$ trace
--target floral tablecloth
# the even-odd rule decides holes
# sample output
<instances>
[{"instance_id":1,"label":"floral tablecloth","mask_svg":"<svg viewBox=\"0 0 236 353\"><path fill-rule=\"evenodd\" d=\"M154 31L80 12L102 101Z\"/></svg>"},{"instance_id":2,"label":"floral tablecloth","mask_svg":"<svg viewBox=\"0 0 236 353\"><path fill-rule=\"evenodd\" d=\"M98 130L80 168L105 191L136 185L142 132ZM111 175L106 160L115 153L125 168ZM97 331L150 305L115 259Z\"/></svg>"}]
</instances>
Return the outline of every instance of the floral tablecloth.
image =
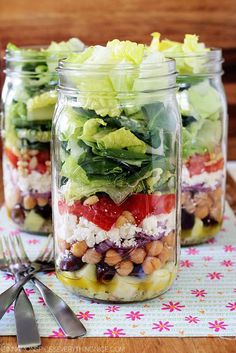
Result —
<instances>
[{"instance_id":1,"label":"floral tablecloth","mask_svg":"<svg viewBox=\"0 0 236 353\"><path fill-rule=\"evenodd\" d=\"M144 303L116 305L103 304L77 297L67 292L56 278L55 273L42 274L38 277L48 286L56 292L68 303L85 325L88 332L87 336L94 337L119 337L168 336L178 337L201 336L236 336L236 219L228 205L227 207L223 227L217 237L207 244L194 247L182 248L180 266L177 280L169 291L161 297ZM26 292L33 304L39 324L41 336L63 338L64 334L49 314L42 299L34 287L27 285ZM15 335L14 310L12 305L0 322L0 335ZM24 234L23 239L28 252L35 256L46 240L46 238ZM18 235L18 230L8 222L3 208L0 213L0 234L11 232ZM14 283L12 277L0 272L1 292Z\"/></svg>"}]
</instances>

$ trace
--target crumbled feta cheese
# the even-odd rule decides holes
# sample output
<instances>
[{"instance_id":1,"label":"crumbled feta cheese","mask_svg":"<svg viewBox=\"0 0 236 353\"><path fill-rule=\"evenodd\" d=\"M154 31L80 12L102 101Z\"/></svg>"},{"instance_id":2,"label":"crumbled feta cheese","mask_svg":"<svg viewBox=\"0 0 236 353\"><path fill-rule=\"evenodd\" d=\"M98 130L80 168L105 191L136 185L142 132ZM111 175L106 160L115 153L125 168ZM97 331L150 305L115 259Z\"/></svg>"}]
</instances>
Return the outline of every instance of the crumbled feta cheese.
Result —
<instances>
[{"instance_id":1,"label":"crumbled feta cheese","mask_svg":"<svg viewBox=\"0 0 236 353\"><path fill-rule=\"evenodd\" d=\"M134 225L129 223L125 223L119 230L120 237L126 239L132 239L130 238L134 237L135 233L143 231L142 230L142 229Z\"/></svg>"},{"instance_id":2,"label":"crumbled feta cheese","mask_svg":"<svg viewBox=\"0 0 236 353\"><path fill-rule=\"evenodd\" d=\"M19 188L23 193L30 192L28 191L43 193L50 192L51 190L51 175L47 172L43 174L40 173L36 171L32 171L31 173L26 176L20 175L20 173L16 170L18 169L12 169L12 174L14 182Z\"/></svg>"},{"instance_id":3,"label":"crumbled feta cheese","mask_svg":"<svg viewBox=\"0 0 236 353\"><path fill-rule=\"evenodd\" d=\"M157 235L163 233L167 234L172 231L175 227L175 210L171 211L173 212L166 214L168 213L157 215L152 215L145 218L142 223L142 231L146 234L151 236L153 235Z\"/></svg>"},{"instance_id":4,"label":"crumbled feta cheese","mask_svg":"<svg viewBox=\"0 0 236 353\"><path fill-rule=\"evenodd\" d=\"M57 218L61 219L60 223L57 222L56 227L58 233L60 237L70 243L84 240L89 247L93 247L105 240L109 240L117 246L128 247L136 245L135 234L142 232L151 236L161 234L167 234L175 228L175 210L168 214L154 215L149 216L144 219L140 227L130 223L125 223L122 227L118 228L114 227L109 231L105 231L83 217L80 217L79 222L76 216L66 214Z\"/></svg>"},{"instance_id":5,"label":"crumbled feta cheese","mask_svg":"<svg viewBox=\"0 0 236 353\"><path fill-rule=\"evenodd\" d=\"M204 172L198 175L193 175L191 178L189 171L186 167L187 166L183 166L182 171L182 178L183 186L193 186L199 184L204 184L204 186L209 187L213 189L219 184L221 183L223 178L224 178L224 170L219 170L215 172L210 173Z\"/></svg>"},{"instance_id":6,"label":"crumbled feta cheese","mask_svg":"<svg viewBox=\"0 0 236 353\"><path fill-rule=\"evenodd\" d=\"M66 213L62 215L59 214L54 216L55 224L55 228L57 236L58 236L62 239L68 241L73 235L75 228L76 230L78 220L76 216L71 214Z\"/></svg>"}]
</instances>

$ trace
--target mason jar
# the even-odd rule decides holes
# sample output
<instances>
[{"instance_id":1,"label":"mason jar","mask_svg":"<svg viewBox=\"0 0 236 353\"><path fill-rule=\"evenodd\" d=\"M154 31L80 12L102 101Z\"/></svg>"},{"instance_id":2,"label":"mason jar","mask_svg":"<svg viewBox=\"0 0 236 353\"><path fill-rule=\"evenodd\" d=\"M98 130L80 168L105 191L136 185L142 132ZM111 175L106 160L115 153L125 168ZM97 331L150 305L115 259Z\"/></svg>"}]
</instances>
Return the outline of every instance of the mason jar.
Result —
<instances>
[{"instance_id":1,"label":"mason jar","mask_svg":"<svg viewBox=\"0 0 236 353\"><path fill-rule=\"evenodd\" d=\"M180 228L180 121L176 98L176 75L175 62L171 59L155 64L145 64L135 67L124 64L118 68L113 65L83 65L62 61L59 65L59 96L52 127L53 141L53 222L56 252L56 271L58 279L72 292L86 297L115 302L126 302L139 301L155 297L166 291L175 280L179 251L178 237ZM116 85L124 90L112 90Z\"/></svg>"},{"instance_id":2,"label":"mason jar","mask_svg":"<svg viewBox=\"0 0 236 353\"><path fill-rule=\"evenodd\" d=\"M222 74L222 53L220 49L211 49L203 54L195 56L175 56L178 74L177 80L179 88L177 98L182 118L182 157L183 161L182 170L182 224L181 241L183 245L196 244L204 242L215 236L219 231L222 226L225 198L226 164L227 134L227 105L223 86L221 78Z\"/></svg>"},{"instance_id":3,"label":"mason jar","mask_svg":"<svg viewBox=\"0 0 236 353\"><path fill-rule=\"evenodd\" d=\"M3 117L2 126L3 148L3 168L5 203L8 215L20 230L39 234L50 233L52 229L51 190L51 168L50 147L52 118L57 97L56 89L58 78L56 71L58 59L66 56L69 52L59 51L58 44L53 42L50 50L41 47L23 48L18 48L11 44L6 52L6 76L2 93Z\"/></svg>"}]
</instances>

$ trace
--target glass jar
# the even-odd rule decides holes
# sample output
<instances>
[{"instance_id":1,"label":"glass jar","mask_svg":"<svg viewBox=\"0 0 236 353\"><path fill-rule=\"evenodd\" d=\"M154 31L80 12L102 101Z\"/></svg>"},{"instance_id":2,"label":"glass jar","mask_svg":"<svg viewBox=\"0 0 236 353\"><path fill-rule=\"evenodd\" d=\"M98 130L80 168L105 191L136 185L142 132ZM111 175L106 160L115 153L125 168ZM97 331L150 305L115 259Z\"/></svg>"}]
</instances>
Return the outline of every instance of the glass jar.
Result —
<instances>
[{"instance_id":1,"label":"glass jar","mask_svg":"<svg viewBox=\"0 0 236 353\"><path fill-rule=\"evenodd\" d=\"M183 161L182 172L182 224L181 241L183 245L196 244L204 242L215 236L220 229L223 219L225 196L226 164L227 132L227 108L224 90L221 78L222 74L222 54L220 49L212 49L202 55L194 56L183 56L175 57L177 68L179 72L177 79L179 90L177 94L177 98L182 118L182 157ZM185 71L188 66L189 73Z\"/></svg>"},{"instance_id":2,"label":"glass jar","mask_svg":"<svg viewBox=\"0 0 236 353\"><path fill-rule=\"evenodd\" d=\"M35 47L31 48L18 48L11 44L6 52L6 77L2 93L3 113L2 135L3 139L3 168L5 203L9 217L17 224L20 230L40 234L47 234L52 231L51 188L51 168L50 147L52 118L57 98L56 88L58 79L56 71L58 59L66 56L70 51L59 51L60 44L54 43L48 48Z\"/></svg>"},{"instance_id":3,"label":"glass jar","mask_svg":"<svg viewBox=\"0 0 236 353\"><path fill-rule=\"evenodd\" d=\"M70 291L86 297L115 302L128 302L144 300L158 296L167 290L175 280L179 250L178 236L180 227L180 196L178 192L180 179L180 122L176 99L176 81L175 62L170 59L162 63L141 65L135 68L124 65L118 68L111 65L82 65L61 61L59 65L59 96L53 124L53 212L57 277ZM111 87L123 87L123 90L112 91ZM131 91L124 88L129 86L136 88Z\"/></svg>"}]
</instances>

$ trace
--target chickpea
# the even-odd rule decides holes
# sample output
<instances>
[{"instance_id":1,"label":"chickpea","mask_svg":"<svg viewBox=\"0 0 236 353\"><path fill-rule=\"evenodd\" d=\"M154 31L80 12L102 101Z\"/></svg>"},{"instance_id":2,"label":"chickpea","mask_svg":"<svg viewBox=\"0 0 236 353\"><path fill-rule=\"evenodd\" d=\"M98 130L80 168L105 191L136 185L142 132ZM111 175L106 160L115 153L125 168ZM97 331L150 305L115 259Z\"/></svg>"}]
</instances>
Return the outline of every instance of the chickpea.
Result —
<instances>
[{"instance_id":1,"label":"chickpea","mask_svg":"<svg viewBox=\"0 0 236 353\"><path fill-rule=\"evenodd\" d=\"M175 232L173 231L171 232L166 236L162 239L164 239L164 243L169 246L174 246L175 242Z\"/></svg>"},{"instance_id":2,"label":"chickpea","mask_svg":"<svg viewBox=\"0 0 236 353\"><path fill-rule=\"evenodd\" d=\"M163 243L161 241L157 240L151 242L147 244L146 245L146 249L149 256L156 256L160 254L163 248Z\"/></svg>"},{"instance_id":3,"label":"chickpea","mask_svg":"<svg viewBox=\"0 0 236 353\"><path fill-rule=\"evenodd\" d=\"M162 264L159 258L150 256L147 256L142 265L144 273L148 275L152 273L156 270L160 268Z\"/></svg>"},{"instance_id":4,"label":"chickpea","mask_svg":"<svg viewBox=\"0 0 236 353\"><path fill-rule=\"evenodd\" d=\"M146 255L146 254L145 250L141 248L137 248L137 249L132 250L130 254L130 259L133 263L138 264L142 264Z\"/></svg>"},{"instance_id":5,"label":"chickpea","mask_svg":"<svg viewBox=\"0 0 236 353\"><path fill-rule=\"evenodd\" d=\"M222 221L222 216L223 218L222 212L222 208L221 203L222 202L218 201L215 206L211 208L210 212L210 216L214 219L219 223Z\"/></svg>"},{"instance_id":6,"label":"chickpea","mask_svg":"<svg viewBox=\"0 0 236 353\"><path fill-rule=\"evenodd\" d=\"M32 196L28 195L24 197L23 202L23 207L28 210L29 210L33 209L36 205L37 204L36 199L35 200Z\"/></svg>"},{"instance_id":7,"label":"chickpea","mask_svg":"<svg viewBox=\"0 0 236 353\"><path fill-rule=\"evenodd\" d=\"M70 248L70 244L65 241L66 240L60 239L58 241L58 245L61 251L69 250Z\"/></svg>"},{"instance_id":8,"label":"chickpea","mask_svg":"<svg viewBox=\"0 0 236 353\"><path fill-rule=\"evenodd\" d=\"M128 276L132 271L134 266L132 262L128 260L125 260L121 262L120 261L119 265L116 266L116 270L119 275L122 276Z\"/></svg>"},{"instance_id":9,"label":"chickpea","mask_svg":"<svg viewBox=\"0 0 236 353\"><path fill-rule=\"evenodd\" d=\"M211 196L214 201L218 201L221 200L222 195L223 193L222 188L219 187L215 189L211 194Z\"/></svg>"},{"instance_id":10,"label":"chickpea","mask_svg":"<svg viewBox=\"0 0 236 353\"><path fill-rule=\"evenodd\" d=\"M101 261L102 257L101 253L98 252L94 249L88 249L84 255L83 254L82 261L85 262L89 264L96 264Z\"/></svg>"},{"instance_id":11,"label":"chickpea","mask_svg":"<svg viewBox=\"0 0 236 353\"><path fill-rule=\"evenodd\" d=\"M163 264L167 262L169 260L173 253L173 249L170 247L164 246L162 251L161 252L158 256L159 259L162 263Z\"/></svg>"},{"instance_id":12,"label":"chickpea","mask_svg":"<svg viewBox=\"0 0 236 353\"><path fill-rule=\"evenodd\" d=\"M107 251L105 257L105 261L104 259L105 263L106 263L110 266L114 266L121 262L122 260L122 258L119 253L112 249L111 249Z\"/></svg>"},{"instance_id":13,"label":"chickpea","mask_svg":"<svg viewBox=\"0 0 236 353\"><path fill-rule=\"evenodd\" d=\"M128 223L128 222L127 218L122 215L121 216L120 215L116 221L115 225L117 228L121 228L124 224Z\"/></svg>"},{"instance_id":14,"label":"chickpea","mask_svg":"<svg viewBox=\"0 0 236 353\"><path fill-rule=\"evenodd\" d=\"M209 208L206 206L197 206L195 212L195 216L201 219L205 218L205 216L206 218L209 212Z\"/></svg>"},{"instance_id":15,"label":"chickpea","mask_svg":"<svg viewBox=\"0 0 236 353\"><path fill-rule=\"evenodd\" d=\"M37 203L39 207L43 207L47 205L48 203L48 199L47 198L43 198L39 197L41 198L37 198Z\"/></svg>"},{"instance_id":16,"label":"chickpea","mask_svg":"<svg viewBox=\"0 0 236 353\"><path fill-rule=\"evenodd\" d=\"M135 218L134 218L132 213L128 211L124 211L122 214L122 216L123 216L127 219L129 223L133 224L137 223L135 221Z\"/></svg>"},{"instance_id":17,"label":"chickpea","mask_svg":"<svg viewBox=\"0 0 236 353\"><path fill-rule=\"evenodd\" d=\"M71 249L72 254L77 257L82 257L85 253L88 247L85 241L78 241L76 242L72 245L70 251Z\"/></svg>"}]
</instances>

